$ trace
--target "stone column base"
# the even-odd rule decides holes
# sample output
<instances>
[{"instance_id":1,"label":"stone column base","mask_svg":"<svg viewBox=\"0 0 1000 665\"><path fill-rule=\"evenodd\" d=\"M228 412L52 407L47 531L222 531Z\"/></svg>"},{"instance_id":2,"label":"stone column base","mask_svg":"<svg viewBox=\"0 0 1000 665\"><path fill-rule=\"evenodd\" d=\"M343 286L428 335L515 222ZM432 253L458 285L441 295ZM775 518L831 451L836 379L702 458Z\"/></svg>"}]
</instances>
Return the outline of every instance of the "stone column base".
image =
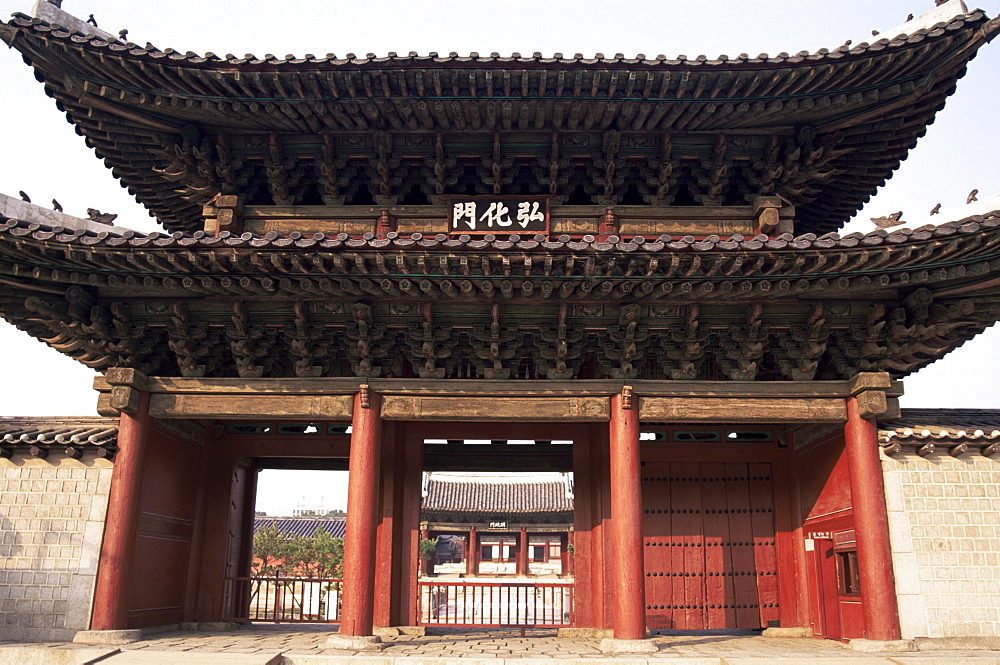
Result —
<instances>
[{"instance_id":1,"label":"stone column base","mask_svg":"<svg viewBox=\"0 0 1000 665\"><path fill-rule=\"evenodd\" d=\"M810 627L769 627L762 631L762 636L768 638L810 638L814 636Z\"/></svg>"},{"instance_id":2,"label":"stone column base","mask_svg":"<svg viewBox=\"0 0 1000 665\"><path fill-rule=\"evenodd\" d=\"M573 638L594 639L613 638L613 630L609 629L578 627L563 627L557 629L557 637L562 638Z\"/></svg>"},{"instance_id":3,"label":"stone column base","mask_svg":"<svg viewBox=\"0 0 1000 665\"><path fill-rule=\"evenodd\" d=\"M128 629L124 630L93 630L79 631L74 635L73 642L79 644L102 645L121 645L133 643L142 640L142 631L138 629Z\"/></svg>"},{"instance_id":4,"label":"stone column base","mask_svg":"<svg viewBox=\"0 0 1000 665\"><path fill-rule=\"evenodd\" d=\"M373 628L373 634L380 637L395 637L403 635L422 637L426 635L426 628L423 626L404 626L382 627L377 626Z\"/></svg>"},{"instance_id":5,"label":"stone column base","mask_svg":"<svg viewBox=\"0 0 1000 665\"><path fill-rule=\"evenodd\" d=\"M916 643L912 640L880 640L860 639L850 639L849 646L853 650L872 653L897 652L908 652L917 651Z\"/></svg>"},{"instance_id":6,"label":"stone column base","mask_svg":"<svg viewBox=\"0 0 1000 665\"><path fill-rule=\"evenodd\" d=\"M611 637L601 639L599 646L600 651L607 653L654 653L659 650L658 646L650 639L619 639Z\"/></svg>"},{"instance_id":7,"label":"stone column base","mask_svg":"<svg viewBox=\"0 0 1000 665\"><path fill-rule=\"evenodd\" d=\"M384 649L387 645L382 643L381 637L373 635L367 636L353 636L337 634L331 634L328 638L324 645L326 648L349 651L374 651Z\"/></svg>"}]
</instances>

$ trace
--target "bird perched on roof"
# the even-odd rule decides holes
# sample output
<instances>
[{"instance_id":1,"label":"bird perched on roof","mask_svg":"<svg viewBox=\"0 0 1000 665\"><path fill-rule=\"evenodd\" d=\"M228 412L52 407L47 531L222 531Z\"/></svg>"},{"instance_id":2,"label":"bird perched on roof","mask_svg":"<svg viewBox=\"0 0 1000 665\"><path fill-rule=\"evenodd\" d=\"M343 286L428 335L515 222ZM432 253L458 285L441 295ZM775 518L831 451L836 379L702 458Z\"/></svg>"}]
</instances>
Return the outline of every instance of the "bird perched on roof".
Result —
<instances>
[{"instance_id":1,"label":"bird perched on roof","mask_svg":"<svg viewBox=\"0 0 1000 665\"><path fill-rule=\"evenodd\" d=\"M912 13L908 15L906 21L908 22L913 20L914 18L914 13L913 15Z\"/></svg>"},{"instance_id":2,"label":"bird perched on roof","mask_svg":"<svg viewBox=\"0 0 1000 665\"><path fill-rule=\"evenodd\" d=\"M18 192L22 200L26 202L31 203L31 199L30 198L24 191L20 191Z\"/></svg>"},{"instance_id":3,"label":"bird perched on roof","mask_svg":"<svg viewBox=\"0 0 1000 665\"><path fill-rule=\"evenodd\" d=\"M903 214L901 210L886 217L869 218L879 228L888 228L900 225L905 222L900 220Z\"/></svg>"},{"instance_id":4,"label":"bird perched on roof","mask_svg":"<svg viewBox=\"0 0 1000 665\"><path fill-rule=\"evenodd\" d=\"M966 203L969 204L973 202L978 201L977 195L979 194L978 189L973 189L968 196Z\"/></svg>"},{"instance_id":5,"label":"bird perched on roof","mask_svg":"<svg viewBox=\"0 0 1000 665\"><path fill-rule=\"evenodd\" d=\"M59 212L63 212L63 208L61 204L55 199L53 197L52 202L53 208L54 210Z\"/></svg>"},{"instance_id":6,"label":"bird perched on roof","mask_svg":"<svg viewBox=\"0 0 1000 665\"><path fill-rule=\"evenodd\" d=\"M941 203L937 203L934 207L930 212L931 217L932 216L940 213Z\"/></svg>"},{"instance_id":7,"label":"bird perched on roof","mask_svg":"<svg viewBox=\"0 0 1000 665\"><path fill-rule=\"evenodd\" d=\"M92 208L87 208L88 218L92 221L103 224L112 225L114 220L117 218L118 214L102 213L100 210Z\"/></svg>"},{"instance_id":8,"label":"bird perched on roof","mask_svg":"<svg viewBox=\"0 0 1000 665\"><path fill-rule=\"evenodd\" d=\"M90 14L86 22L89 24L93 25L94 27L98 27L98 25L95 18L93 14Z\"/></svg>"},{"instance_id":9,"label":"bird perched on roof","mask_svg":"<svg viewBox=\"0 0 1000 665\"><path fill-rule=\"evenodd\" d=\"M127 29L123 29L119 31L119 38L123 40L126 40L128 34L128 30Z\"/></svg>"}]
</instances>

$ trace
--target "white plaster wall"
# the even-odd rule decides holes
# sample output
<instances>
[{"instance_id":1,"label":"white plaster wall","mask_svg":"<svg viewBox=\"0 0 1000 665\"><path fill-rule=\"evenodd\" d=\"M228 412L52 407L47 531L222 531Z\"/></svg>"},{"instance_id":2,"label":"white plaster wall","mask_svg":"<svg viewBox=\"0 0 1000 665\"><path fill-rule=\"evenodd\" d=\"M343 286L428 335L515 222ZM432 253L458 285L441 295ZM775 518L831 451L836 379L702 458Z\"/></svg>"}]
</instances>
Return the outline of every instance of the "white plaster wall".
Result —
<instances>
[{"instance_id":1,"label":"white plaster wall","mask_svg":"<svg viewBox=\"0 0 1000 665\"><path fill-rule=\"evenodd\" d=\"M99 554L103 535L112 470L110 462L87 455L80 461L52 454L48 460L15 455L12 459L0 459L0 640L38 641L43 640L70 640L76 631L88 628Z\"/></svg>"},{"instance_id":2,"label":"white plaster wall","mask_svg":"<svg viewBox=\"0 0 1000 665\"><path fill-rule=\"evenodd\" d=\"M945 453L922 458L912 453L882 457L893 558L903 637L1000 636L1000 460L987 458L976 452L954 458Z\"/></svg>"}]
</instances>

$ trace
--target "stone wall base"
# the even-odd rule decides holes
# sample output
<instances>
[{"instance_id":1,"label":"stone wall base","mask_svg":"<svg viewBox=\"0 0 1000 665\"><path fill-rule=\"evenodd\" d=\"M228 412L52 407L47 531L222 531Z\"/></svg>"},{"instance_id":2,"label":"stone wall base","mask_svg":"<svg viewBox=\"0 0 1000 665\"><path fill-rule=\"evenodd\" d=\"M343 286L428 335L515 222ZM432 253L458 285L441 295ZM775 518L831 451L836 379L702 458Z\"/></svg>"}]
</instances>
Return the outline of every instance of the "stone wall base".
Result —
<instances>
[{"instance_id":1,"label":"stone wall base","mask_svg":"<svg viewBox=\"0 0 1000 665\"><path fill-rule=\"evenodd\" d=\"M854 650L871 653L904 652L908 652L917 651L917 647L913 640L872 640L859 638L849 640L849 647Z\"/></svg>"},{"instance_id":2,"label":"stone wall base","mask_svg":"<svg viewBox=\"0 0 1000 665\"><path fill-rule=\"evenodd\" d=\"M989 650L1000 651L1000 636L965 636L963 637L918 637L913 640L919 651L946 650Z\"/></svg>"},{"instance_id":3,"label":"stone wall base","mask_svg":"<svg viewBox=\"0 0 1000 665\"><path fill-rule=\"evenodd\" d=\"M133 643L142 640L143 636L142 631L138 629L128 629L124 630L94 630L78 631L73 638L72 643L94 645L121 645Z\"/></svg>"}]
</instances>

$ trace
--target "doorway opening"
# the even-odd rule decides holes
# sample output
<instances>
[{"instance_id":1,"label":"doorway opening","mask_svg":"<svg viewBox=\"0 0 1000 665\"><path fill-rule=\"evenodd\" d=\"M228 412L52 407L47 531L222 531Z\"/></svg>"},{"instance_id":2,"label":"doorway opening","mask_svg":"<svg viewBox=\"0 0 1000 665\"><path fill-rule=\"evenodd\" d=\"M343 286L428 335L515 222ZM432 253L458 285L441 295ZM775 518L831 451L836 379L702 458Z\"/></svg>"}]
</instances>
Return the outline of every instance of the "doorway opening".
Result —
<instances>
[{"instance_id":1,"label":"doorway opening","mask_svg":"<svg viewBox=\"0 0 1000 665\"><path fill-rule=\"evenodd\" d=\"M430 626L522 627L554 627L571 625L573 601L572 544L574 521L574 500L571 439L460 439L427 437L422 439L425 462L421 488L420 529L419 622Z\"/></svg>"}]
</instances>

